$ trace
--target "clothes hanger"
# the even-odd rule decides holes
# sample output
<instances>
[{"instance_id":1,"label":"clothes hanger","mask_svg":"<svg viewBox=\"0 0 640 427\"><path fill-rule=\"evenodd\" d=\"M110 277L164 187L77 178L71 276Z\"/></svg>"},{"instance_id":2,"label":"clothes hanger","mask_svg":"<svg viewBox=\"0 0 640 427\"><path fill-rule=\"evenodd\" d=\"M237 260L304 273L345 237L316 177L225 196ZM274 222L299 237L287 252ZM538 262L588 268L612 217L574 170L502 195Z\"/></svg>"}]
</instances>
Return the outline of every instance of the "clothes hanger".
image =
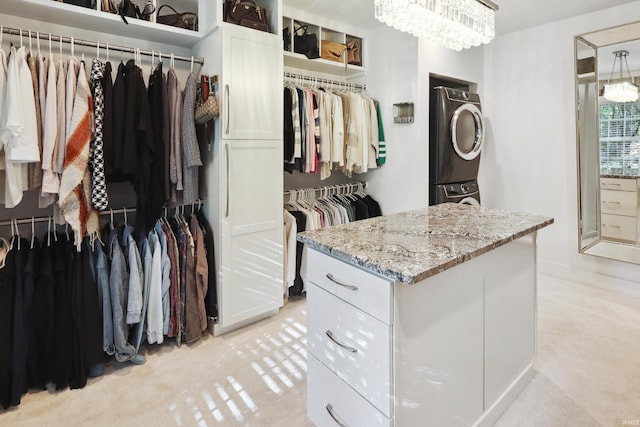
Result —
<instances>
[{"instance_id":1,"label":"clothes hanger","mask_svg":"<svg viewBox=\"0 0 640 427\"><path fill-rule=\"evenodd\" d=\"M70 242L70 238L68 230L69 226L69 224L67 223L65 223L65 234L68 242L69 240Z\"/></svg>"},{"instance_id":2,"label":"clothes hanger","mask_svg":"<svg viewBox=\"0 0 640 427\"><path fill-rule=\"evenodd\" d=\"M49 33L49 54L50 60L53 60L52 49L52 44L51 33Z\"/></svg>"},{"instance_id":3,"label":"clothes hanger","mask_svg":"<svg viewBox=\"0 0 640 427\"><path fill-rule=\"evenodd\" d=\"M109 62L109 44L107 41L106 46L106 62Z\"/></svg>"},{"instance_id":4,"label":"clothes hanger","mask_svg":"<svg viewBox=\"0 0 640 427\"><path fill-rule=\"evenodd\" d=\"M100 58L100 43L98 40L96 43L96 59L99 60Z\"/></svg>"},{"instance_id":5,"label":"clothes hanger","mask_svg":"<svg viewBox=\"0 0 640 427\"><path fill-rule=\"evenodd\" d=\"M47 246L50 247L51 245L51 216L47 217Z\"/></svg>"},{"instance_id":6,"label":"clothes hanger","mask_svg":"<svg viewBox=\"0 0 640 427\"><path fill-rule=\"evenodd\" d=\"M125 208L123 209L124 217L124 223L125 227L128 226L127 221L127 209Z\"/></svg>"},{"instance_id":7,"label":"clothes hanger","mask_svg":"<svg viewBox=\"0 0 640 427\"><path fill-rule=\"evenodd\" d=\"M113 215L113 210L114 209L110 208L110 230L113 231L115 229Z\"/></svg>"},{"instance_id":8,"label":"clothes hanger","mask_svg":"<svg viewBox=\"0 0 640 427\"><path fill-rule=\"evenodd\" d=\"M191 56L190 72L193 73L194 60L194 56Z\"/></svg>"},{"instance_id":9,"label":"clothes hanger","mask_svg":"<svg viewBox=\"0 0 640 427\"><path fill-rule=\"evenodd\" d=\"M69 39L71 40L70 45L71 43L71 57L74 57L75 55L74 36L73 38L73 36Z\"/></svg>"}]
</instances>

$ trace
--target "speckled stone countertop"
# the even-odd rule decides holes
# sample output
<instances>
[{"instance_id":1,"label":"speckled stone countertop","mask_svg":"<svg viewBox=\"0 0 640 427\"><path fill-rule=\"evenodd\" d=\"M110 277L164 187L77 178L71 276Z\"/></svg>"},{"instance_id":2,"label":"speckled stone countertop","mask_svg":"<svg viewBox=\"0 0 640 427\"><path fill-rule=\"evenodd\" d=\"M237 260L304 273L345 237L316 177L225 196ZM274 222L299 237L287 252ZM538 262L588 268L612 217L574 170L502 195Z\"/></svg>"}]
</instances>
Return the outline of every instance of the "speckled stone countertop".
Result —
<instances>
[{"instance_id":1,"label":"speckled stone countertop","mask_svg":"<svg viewBox=\"0 0 640 427\"><path fill-rule=\"evenodd\" d=\"M447 203L421 209L354 222L321 230L298 233L297 239L313 248L369 270L408 284L416 283L553 223L553 218L544 216L519 213L451 203Z\"/></svg>"},{"instance_id":2,"label":"speckled stone countertop","mask_svg":"<svg viewBox=\"0 0 640 427\"><path fill-rule=\"evenodd\" d=\"M603 178L607 178L626 179L637 179L638 177L639 176L635 176L616 174L601 174L600 177Z\"/></svg>"}]
</instances>

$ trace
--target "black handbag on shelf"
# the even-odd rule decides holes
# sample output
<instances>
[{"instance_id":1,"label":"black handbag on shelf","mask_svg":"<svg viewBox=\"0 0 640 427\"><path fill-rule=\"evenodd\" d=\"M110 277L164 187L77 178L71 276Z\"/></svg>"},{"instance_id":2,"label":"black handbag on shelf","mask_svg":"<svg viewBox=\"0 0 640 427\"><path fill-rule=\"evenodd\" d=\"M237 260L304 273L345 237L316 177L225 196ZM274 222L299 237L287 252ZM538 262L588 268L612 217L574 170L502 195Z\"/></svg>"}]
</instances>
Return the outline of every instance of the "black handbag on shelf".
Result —
<instances>
[{"instance_id":1,"label":"black handbag on shelf","mask_svg":"<svg viewBox=\"0 0 640 427\"><path fill-rule=\"evenodd\" d=\"M128 24L127 17L134 18L140 18L141 12L138 6L130 0L122 0L119 7L118 12L125 24Z\"/></svg>"},{"instance_id":2,"label":"black handbag on shelf","mask_svg":"<svg viewBox=\"0 0 640 427\"><path fill-rule=\"evenodd\" d=\"M98 0L58 0L56 1L61 2L66 4L70 4L87 8L90 8L95 9L96 7L96 1Z\"/></svg>"},{"instance_id":3,"label":"black handbag on shelf","mask_svg":"<svg viewBox=\"0 0 640 427\"><path fill-rule=\"evenodd\" d=\"M166 4L159 7L156 17L156 22L163 24L194 31L198 31L198 17L196 13L192 12L185 12L181 13L179 12L171 6ZM171 11L172 13L161 15L160 13L165 7Z\"/></svg>"},{"instance_id":4,"label":"black handbag on shelf","mask_svg":"<svg viewBox=\"0 0 640 427\"><path fill-rule=\"evenodd\" d=\"M303 54L309 59L315 59L320 58L320 54L318 44L318 39L316 33L308 33L308 25L302 25L295 29L294 34L294 52L298 53ZM302 34L298 33L302 30Z\"/></svg>"}]
</instances>

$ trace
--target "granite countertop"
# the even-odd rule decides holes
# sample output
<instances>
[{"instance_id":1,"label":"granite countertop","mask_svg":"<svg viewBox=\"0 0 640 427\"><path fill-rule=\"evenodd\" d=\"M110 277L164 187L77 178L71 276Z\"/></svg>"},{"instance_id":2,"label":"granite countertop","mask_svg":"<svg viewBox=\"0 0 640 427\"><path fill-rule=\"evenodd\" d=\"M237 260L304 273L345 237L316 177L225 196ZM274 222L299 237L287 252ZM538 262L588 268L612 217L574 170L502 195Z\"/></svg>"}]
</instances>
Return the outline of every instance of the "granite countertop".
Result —
<instances>
[{"instance_id":1,"label":"granite countertop","mask_svg":"<svg viewBox=\"0 0 640 427\"><path fill-rule=\"evenodd\" d=\"M600 177L603 178L607 178L626 179L636 179L639 177L635 175L631 176L629 175L613 174L600 174Z\"/></svg>"},{"instance_id":2,"label":"granite countertop","mask_svg":"<svg viewBox=\"0 0 640 427\"><path fill-rule=\"evenodd\" d=\"M553 218L544 216L519 213L460 204L447 203L426 208L358 221L321 230L298 233L297 239L313 248L369 270L408 284L416 283L553 223Z\"/></svg>"}]
</instances>

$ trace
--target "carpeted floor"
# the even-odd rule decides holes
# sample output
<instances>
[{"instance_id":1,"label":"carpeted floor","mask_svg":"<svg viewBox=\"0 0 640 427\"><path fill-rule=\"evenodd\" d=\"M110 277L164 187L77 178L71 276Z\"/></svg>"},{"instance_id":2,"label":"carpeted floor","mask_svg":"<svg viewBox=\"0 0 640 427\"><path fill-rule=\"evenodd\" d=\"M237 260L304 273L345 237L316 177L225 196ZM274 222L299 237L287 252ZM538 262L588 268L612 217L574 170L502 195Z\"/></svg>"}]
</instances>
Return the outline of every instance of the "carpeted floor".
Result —
<instances>
[{"instance_id":1,"label":"carpeted floor","mask_svg":"<svg viewBox=\"0 0 640 427\"><path fill-rule=\"evenodd\" d=\"M0 426L269 426L304 427L312 425L306 416L306 305L304 299L288 303L278 315L221 337L207 337L190 346L177 347L171 342L147 351L148 362L143 366L111 365L104 376L90 381L86 388L72 391L31 393L25 396L20 407L0 413ZM640 425L640 301L594 288L541 275L539 279L538 321L538 355L536 361L536 376L498 422L499 427L524 426L607 426Z\"/></svg>"}]
</instances>

